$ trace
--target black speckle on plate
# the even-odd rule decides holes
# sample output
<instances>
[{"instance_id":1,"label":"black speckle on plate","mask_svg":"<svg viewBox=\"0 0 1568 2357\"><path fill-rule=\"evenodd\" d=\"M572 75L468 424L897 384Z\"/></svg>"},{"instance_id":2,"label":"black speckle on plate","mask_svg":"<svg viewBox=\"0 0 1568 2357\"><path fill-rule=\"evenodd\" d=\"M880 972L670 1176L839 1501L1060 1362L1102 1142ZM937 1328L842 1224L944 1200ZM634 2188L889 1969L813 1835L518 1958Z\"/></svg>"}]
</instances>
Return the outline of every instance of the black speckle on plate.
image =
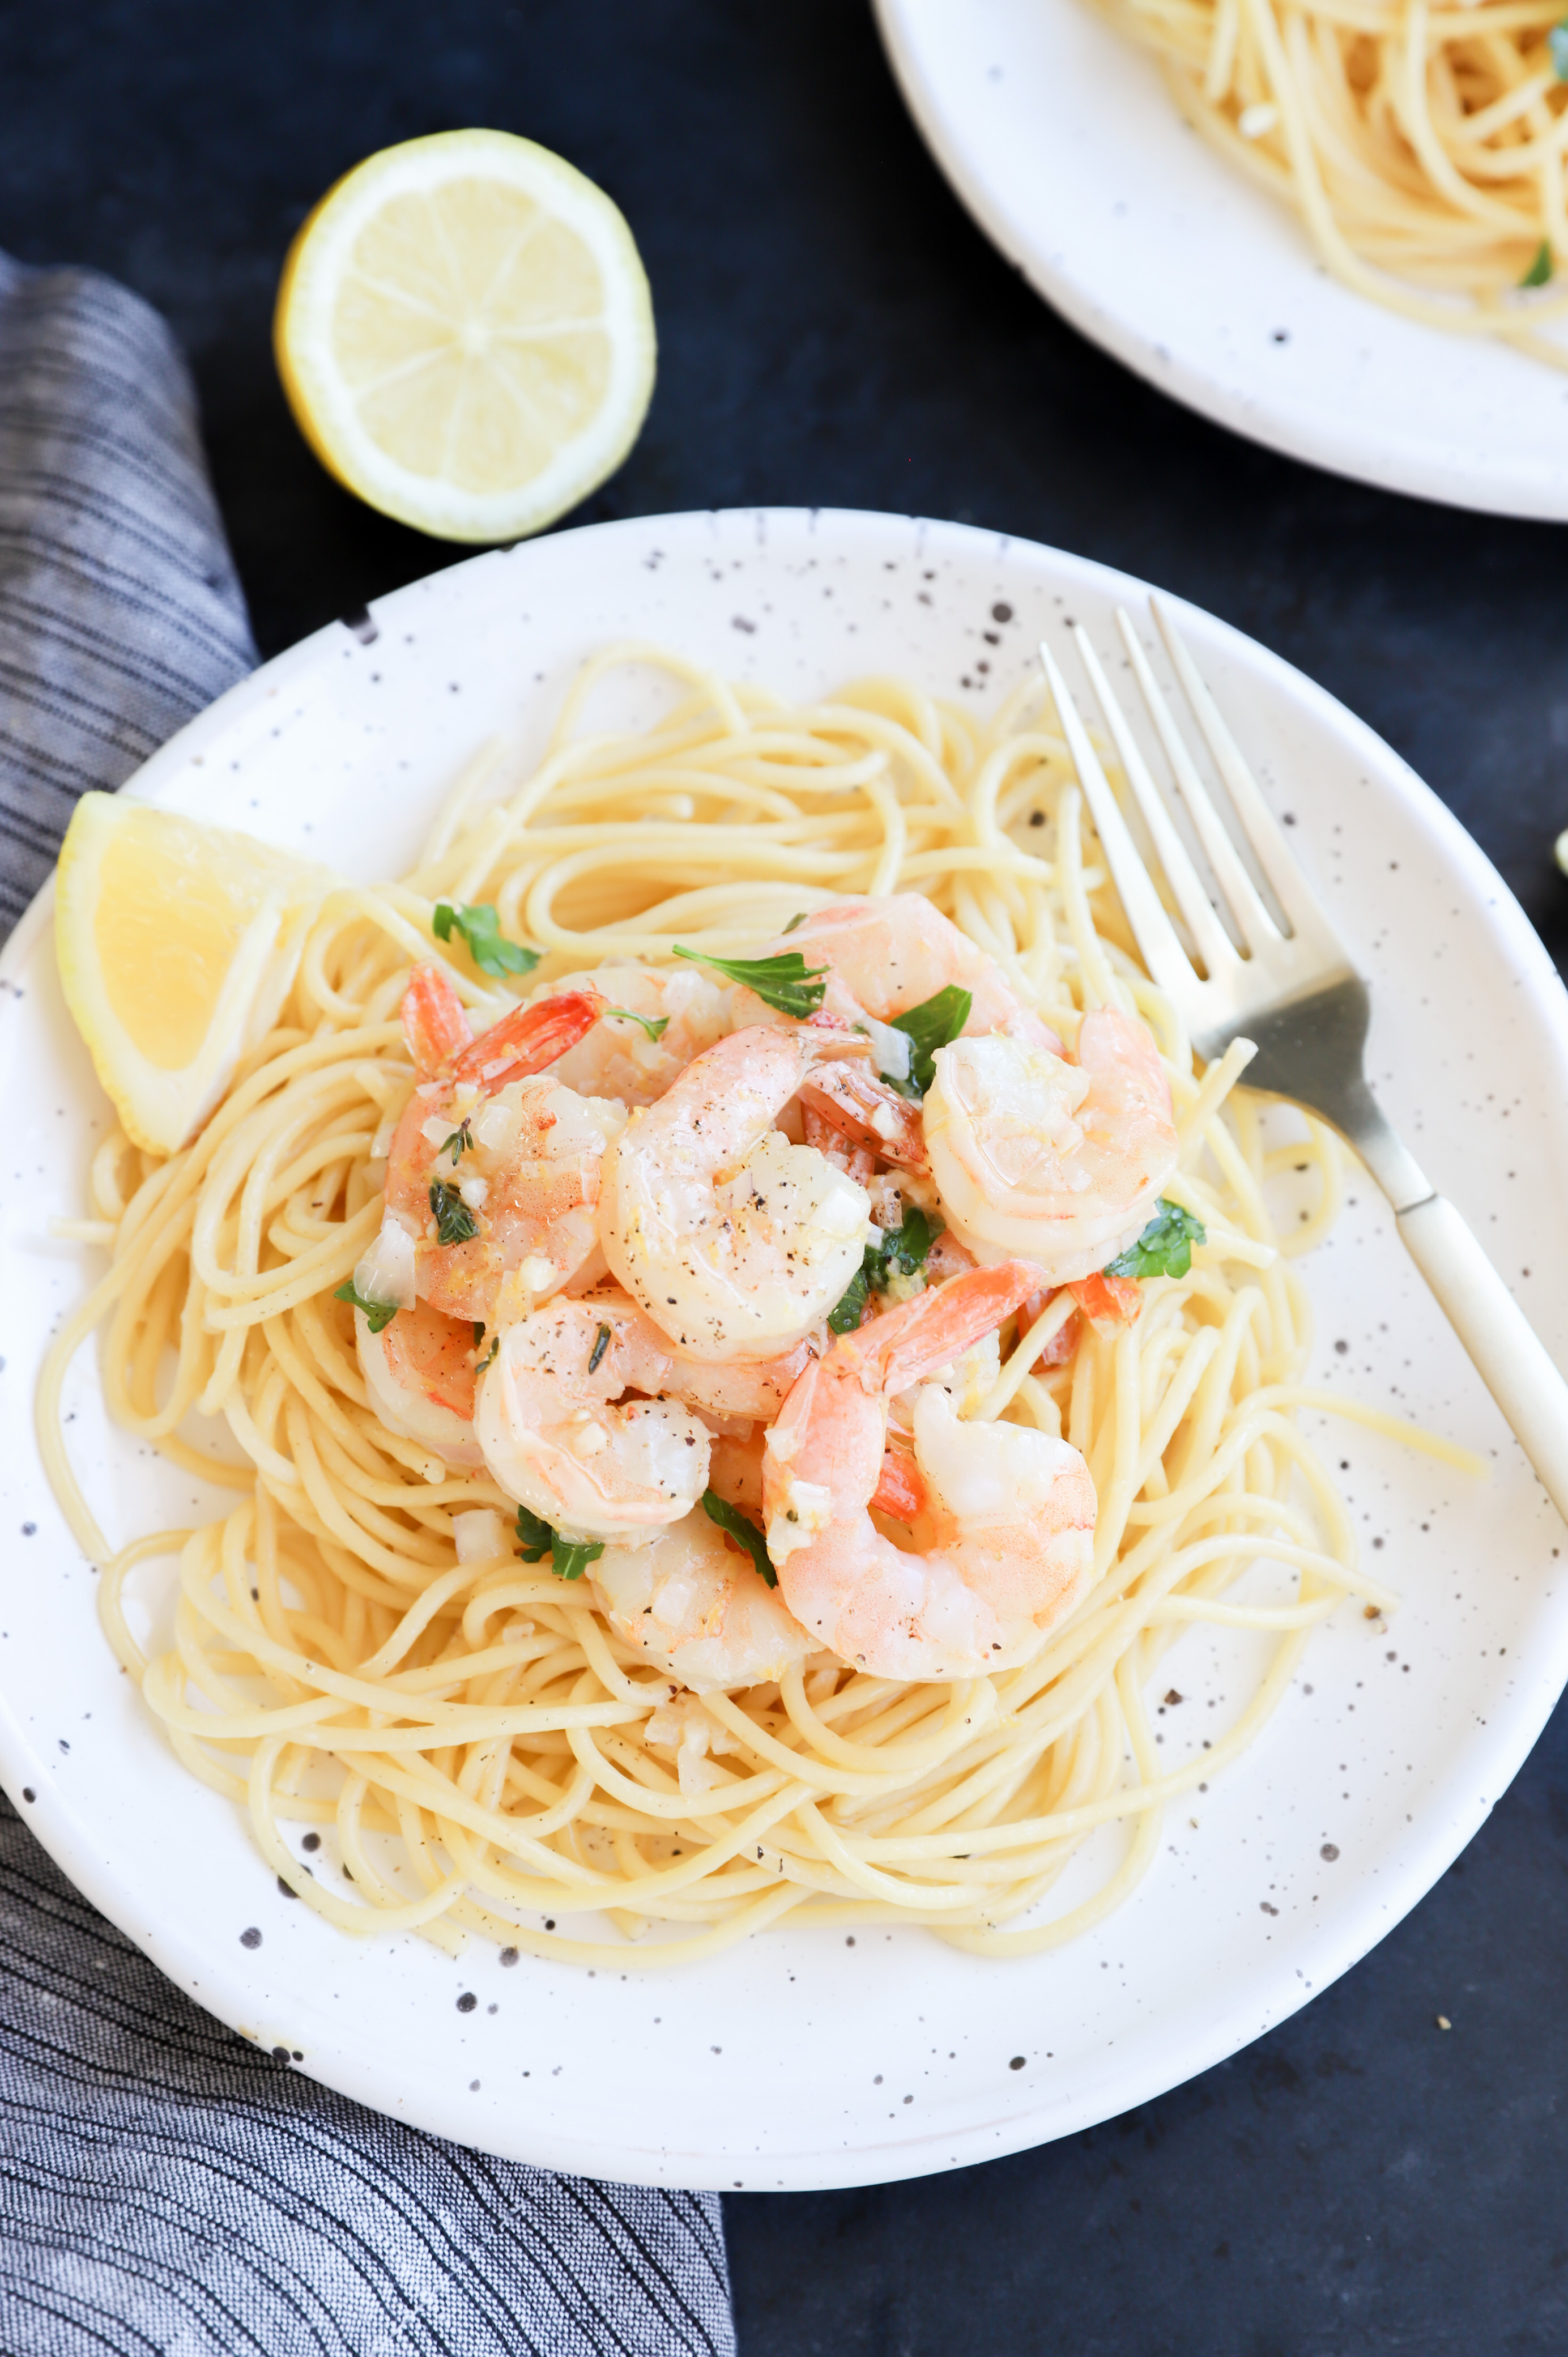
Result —
<instances>
[{"instance_id":1,"label":"black speckle on plate","mask_svg":"<svg viewBox=\"0 0 1568 2357\"><path fill-rule=\"evenodd\" d=\"M240 1943L248 1950L256 1950L263 1943L263 1934L259 1927L250 1926L240 1933Z\"/></svg>"},{"instance_id":2,"label":"black speckle on plate","mask_svg":"<svg viewBox=\"0 0 1568 2357\"><path fill-rule=\"evenodd\" d=\"M476 1994L471 1991L464 1991L456 2000L456 2009L461 2013L467 2014L475 2010L478 2001Z\"/></svg>"}]
</instances>

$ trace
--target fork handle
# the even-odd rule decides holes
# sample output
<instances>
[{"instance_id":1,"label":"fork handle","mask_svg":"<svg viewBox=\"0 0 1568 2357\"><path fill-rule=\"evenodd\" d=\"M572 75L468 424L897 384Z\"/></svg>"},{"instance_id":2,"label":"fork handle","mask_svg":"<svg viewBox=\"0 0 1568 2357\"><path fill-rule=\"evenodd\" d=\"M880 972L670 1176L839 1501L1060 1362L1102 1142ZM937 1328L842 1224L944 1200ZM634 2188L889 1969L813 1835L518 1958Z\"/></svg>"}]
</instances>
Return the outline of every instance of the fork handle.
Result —
<instances>
[{"instance_id":1,"label":"fork handle","mask_svg":"<svg viewBox=\"0 0 1568 2357\"><path fill-rule=\"evenodd\" d=\"M1568 1384L1461 1213L1446 1198L1437 1193L1396 1214L1398 1228L1409 1250L1560 1513L1568 1521Z\"/></svg>"}]
</instances>

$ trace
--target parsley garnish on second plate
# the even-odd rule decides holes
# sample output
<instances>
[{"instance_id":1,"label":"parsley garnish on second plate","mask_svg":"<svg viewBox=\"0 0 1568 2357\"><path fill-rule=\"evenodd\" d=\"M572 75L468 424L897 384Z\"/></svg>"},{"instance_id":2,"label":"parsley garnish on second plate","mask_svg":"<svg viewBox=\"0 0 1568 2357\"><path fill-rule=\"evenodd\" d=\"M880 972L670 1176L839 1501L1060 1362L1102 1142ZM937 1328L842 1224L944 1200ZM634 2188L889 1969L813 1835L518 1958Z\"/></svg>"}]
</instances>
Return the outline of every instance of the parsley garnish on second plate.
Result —
<instances>
[{"instance_id":1,"label":"parsley garnish on second plate","mask_svg":"<svg viewBox=\"0 0 1568 2357\"><path fill-rule=\"evenodd\" d=\"M1102 1272L1103 1275L1144 1279L1158 1275L1183 1276L1190 1270L1192 1245L1206 1242L1206 1230L1202 1222L1179 1205L1161 1197L1155 1213L1134 1243L1111 1262Z\"/></svg>"},{"instance_id":2,"label":"parsley garnish on second plate","mask_svg":"<svg viewBox=\"0 0 1568 2357\"><path fill-rule=\"evenodd\" d=\"M372 1334L379 1334L397 1314L398 1305L368 1298L360 1295L351 1278L336 1289L334 1297L347 1302L362 1313Z\"/></svg>"},{"instance_id":3,"label":"parsley garnish on second plate","mask_svg":"<svg viewBox=\"0 0 1568 2357\"><path fill-rule=\"evenodd\" d=\"M719 1498L710 1487L704 1491L701 1501L703 1511L717 1526L734 1539L750 1555L755 1568L769 1587L777 1586L777 1576L767 1551L766 1542L762 1531L736 1508Z\"/></svg>"},{"instance_id":4,"label":"parsley garnish on second plate","mask_svg":"<svg viewBox=\"0 0 1568 2357\"><path fill-rule=\"evenodd\" d=\"M445 1247L459 1244L477 1237L479 1224L456 1186L447 1181L436 1180L430 1184L429 1200L432 1212L436 1222L438 1243Z\"/></svg>"},{"instance_id":5,"label":"parsley garnish on second plate","mask_svg":"<svg viewBox=\"0 0 1568 2357\"><path fill-rule=\"evenodd\" d=\"M604 1543L575 1543L566 1540L546 1522L521 1505L516 1517L516 1534L524 1561L531 1563L541 1561L547 1552L551 1555L553 1572L564 1580L580 1579L586 1566L604 1553Z\"/></svg>"},{"instance_id":6,"label":"parsley garnish on second plate","mask_svg":"<svg viewBox=\"0 0 1568 2357\"><path fill-rule=\"evenodd\" d=\"M492 978L530 973L541 961L542 952L514 943L501 937L498 909L492 904L453 904L437 903L432 915L432 930L436 939L449 942L455 929L461 936L477 968Z\"/></svg>"},{"instance_id":7,"label":"parsley garnish on second plate","mask_svg":"<svg viewBox=\"0 0 1568 2357\"><path fill-rule=\"evenodd\" d=\"M868 1291L886 1291L895 1275L913 1275L921 1270L942 1225L916 1206L907 1208L901 1228L885 1232L879 1243L865 1246L862 1267L826 1321L834 1334L851 1333L860 1326Z\"/></svg>"},{"instance_id":8,"label":"parsley garnish on second plate","mask_svg":"<svg viewBox=\"0 0 1568 2357\"><path fill-rule=\"evenodd\" d=\"M793 951L761 959L725 959L673 944L673 955L709 965L733 981L746 986L776 1011L795 1019L802 1019L819 1010L826 989L827 968L808 968L800 952Z\"/></svg>"}]
</instances>

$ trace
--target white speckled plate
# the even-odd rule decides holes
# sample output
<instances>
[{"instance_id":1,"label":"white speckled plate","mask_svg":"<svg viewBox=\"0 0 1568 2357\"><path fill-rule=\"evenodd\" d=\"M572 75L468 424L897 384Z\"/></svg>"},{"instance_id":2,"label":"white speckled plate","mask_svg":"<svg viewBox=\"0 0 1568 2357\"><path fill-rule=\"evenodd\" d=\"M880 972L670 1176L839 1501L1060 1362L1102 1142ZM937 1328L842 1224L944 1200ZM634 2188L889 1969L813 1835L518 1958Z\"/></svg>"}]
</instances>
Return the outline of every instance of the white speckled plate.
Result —
<instances>
[{"instance_id":1,"label":"white speckled plate","mask_svg":"<svg viewBox=\"0 0 1568 2357\"><path fill-rule=\"evenodd\" d=\"M1294 215L1230 166L1185 123L1152 57L1124 39L1084 0L875 0L884 38L915 120L960 197L1000 249L1073 325L1155 384L1237 433L1345 475L1454 505L1547 520L1568 519L1568 375L1498 346L1411 321L1343 287L1321 268Z\"/></svg>"},{"instance_id":2,"label":"white speckled plate","mask_svg":"<svg viewBox=\"0 0 1568 2357\"><path fill-rule=\"evenodd\" d=\"M1156 1866L1128 1906L1071 1948L1022 1963L980 1963L921 1933L774 1932L700 1968L649 1974L502 1964L485 1945L453 1964L418 1940L351 1943L282 1896L233 1813L177 1766L98 1633L92 1585L48 1491L30 1438L30 1394L48 1331L85 1285L92 1255L48 1236L49 1214L74 1210L105 1106L59 1000L47 893L23 920L1 968L0 1407L9 1438L0 1476L0 1777L81 1889L208 2007L350 2095L435 2131L521 2158L614 2177L695 2186L810 2188L913 2175L1009 2152L1112 2115L1228 2055L1352 1964L1422 1895L1473 1832L1530 1746L1568 1670L1561 1528L1365 1185L1307 1275L1321 1326L1313 1377L1389 1402L1496 1456L1483 1486L1348 1426L1322 1427L1379 1569L1408 1599L1387 1631L1344 1608L1261 1742L1238 1767L1170 1815ZM442 787L497 728L536 747L578 660L609 638L634 634L799 694L882 666L983 705L1025 673L1036 639L1079 617L1109 645L1111 608L1140 585L1046 548L904 518L785 511L656 518L567 533L459 565L380 603L374 640L334 625L235 688L147 764L136 790L162 803L244 826L371 879L411 859ZM1319 689L1225 625L1192 610L1184 627L1374 985L1373 1071L1420 1157L1480 1229L1553 1347L1568 1346L1561 1206L1568 1187L1568 1003L1524 916L1457 823L1385 746ZM70 1440L113 1538L190 1515L194 1487L105 1427L91 1353L72 1385ZM1245 1692L1248 1648L1190 1635L1168 1663L1184 1700L1155 1722L1173 1760L1211 1738Z\"/></svg>"}]
</instances>

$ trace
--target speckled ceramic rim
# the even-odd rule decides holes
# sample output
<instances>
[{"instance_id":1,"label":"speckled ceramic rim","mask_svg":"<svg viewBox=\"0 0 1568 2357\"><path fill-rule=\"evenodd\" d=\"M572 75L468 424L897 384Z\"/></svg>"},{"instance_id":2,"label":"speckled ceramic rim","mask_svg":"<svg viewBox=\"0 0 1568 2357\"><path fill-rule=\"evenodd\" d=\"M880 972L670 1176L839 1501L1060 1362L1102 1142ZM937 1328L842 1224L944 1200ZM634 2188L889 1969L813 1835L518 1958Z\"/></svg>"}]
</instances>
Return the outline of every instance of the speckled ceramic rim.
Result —
<instances>
[{"instance_id":1,"label":"speckled ceramic rim","mask_svg":"<svg viewBox=\"0 0 1568 2357\"><path fill-rule=\"evenodd\" d=\"M526 2160L603 2177L696 2186L806 2189L884 2181L994 2158L1092 2125L1160 2093L1235 2052L1354 1964L1418 1901L1472 1835L1531 1748L1568 1673L1568 1617L1534 1605L1542 1636L1478 1736L1465 1734L1465 1773L1434 1793L1423 1815L1383 1855L1354 1909L1254 1968L1240 1999L1218 1974L1212 2001L1151 2054L1118 2053L1111 2040L1079 2085L1045 2096L1020 2079L972 2104L966 2125L894 2128L841 2140L834 2123L761 2163L743 2119L710 2150L672 2149L652 2131L622 2143L542 2128L526 2118L478 2130L460 2097L400 2086L392 2055L325 2045L308 2056L310 2072L351 2097L435 2133ZM1539 940L1500 878L1449 813L1374 734L1302 674L1214 618L1187 608L1184 625L1201 661L1222 651L1282 707L1305 713L1337 739L1368 783L1391 801L1414 850L1424 841L1463 881L1527 999L1533 1037L1568 1071L1568 1001ZM27 1696L0 1685L0 1778L15 1801L27 1785L37 1793L26 1820L80 1889L178 1983L232 2027L256 2018L245 1953L200 1921L148 1922L133 1871L111 1857L52 1773L56 1766L27 1723ZM900 554L927 550L1004 583L1012 562L1033 588L1141 603L1145 585L1078 558L963 527L875 514L767 511L632 520L561 537L590 542L607 565L651 542L693 546L731 525L771 561L772 541ZM285 686L343 653L344 628L334 624L263 668L196 718L136 775L136 791L156 799L161 782ZM387 661L395 660L396 628L481 565L529 566L527 546L504 558L486 555L377 602ZM0 981L14 974L50 917L52 889L44 888L0 959ZM16 1562L16 1542L0 1537L0 1565ZM985 1968L1027 1975L1029 1964Z\"/></svg>"}]
</instances>

